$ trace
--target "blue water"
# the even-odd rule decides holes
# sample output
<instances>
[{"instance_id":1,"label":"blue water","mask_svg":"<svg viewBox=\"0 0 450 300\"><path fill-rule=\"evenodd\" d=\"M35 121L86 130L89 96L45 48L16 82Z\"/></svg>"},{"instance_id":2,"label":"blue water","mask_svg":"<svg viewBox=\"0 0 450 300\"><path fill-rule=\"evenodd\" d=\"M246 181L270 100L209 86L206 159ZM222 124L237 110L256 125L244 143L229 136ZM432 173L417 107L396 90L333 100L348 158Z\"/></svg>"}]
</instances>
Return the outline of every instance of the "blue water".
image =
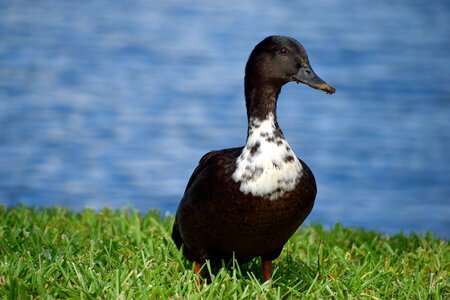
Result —
<instances>
[{"instance_id":1,"label":"blue water","mask_svg":"<svg viewBox=\"0 0 450 300\"><path fill-rule=\"evenodd\" d=\"M331 97L302 85L289 84L283 89L278 106L279 123L296 154L309 164L316 176L319 191L314 209L308 220L329 225L337 222L388 233L433 231L439 236L450 238L450 38L450 5L446 0L428 1L302 1L298 3L283 1L194 1L187 5L185 1L93 1L85 2L47 0L43 1L0 1L0 203L11 206L21 203L39 206L63 205L72 209L132 206L143 211L153 209L174 212L189 177L202 154L210 150L243 145L246 137L246 117L243 96L243 76L245 62L254 45L267 35L278 34L293 36L304 44L316 73L338 89Z\"/></svg>"}]
</instances>

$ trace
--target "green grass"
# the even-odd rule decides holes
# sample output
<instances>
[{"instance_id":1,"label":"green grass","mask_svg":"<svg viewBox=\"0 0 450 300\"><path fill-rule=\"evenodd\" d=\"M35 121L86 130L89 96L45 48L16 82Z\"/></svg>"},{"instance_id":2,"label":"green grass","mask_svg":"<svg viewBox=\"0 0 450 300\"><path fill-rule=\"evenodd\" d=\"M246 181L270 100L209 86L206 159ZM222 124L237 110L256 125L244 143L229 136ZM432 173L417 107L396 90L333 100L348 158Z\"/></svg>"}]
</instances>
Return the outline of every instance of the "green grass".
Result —
<instances>
[{"instance_id":1,"label":"green grass","mask_svg":"<svg viewBox=\"0 0 450 300\"><path fill-rule=\"evenodd\" d=\"M99 212L87 209L79 213L60 208L48 209L34 209L23 207L10 209L0 206L0 299L50 299L54 298L101 299L271 299L285 298L300 299L450 299L449 280L449 242L434 238L430 233L423 236L413 234L408 236L401 234L391 237L374 232L337 226L327 230L318 225L303 226L288 243L279 259L274 262L275 274L273 280L262 284L258 258L248 264L212 271L210 283L197 288L192 264L184 259L171 241L170 234L173 217L161 218L157 211L142 215L135 211L105 209Z\"/></svg>"}]
</instances>

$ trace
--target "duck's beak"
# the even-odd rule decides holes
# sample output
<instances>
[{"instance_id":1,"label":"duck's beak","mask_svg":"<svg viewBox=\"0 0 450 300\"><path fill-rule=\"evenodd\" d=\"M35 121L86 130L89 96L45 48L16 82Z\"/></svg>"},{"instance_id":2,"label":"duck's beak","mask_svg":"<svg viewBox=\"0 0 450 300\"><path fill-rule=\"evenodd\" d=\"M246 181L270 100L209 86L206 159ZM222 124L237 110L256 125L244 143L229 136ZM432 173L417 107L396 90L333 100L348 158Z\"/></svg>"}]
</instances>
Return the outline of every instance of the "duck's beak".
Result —
<instances>
[{"instance_id":1,"label":"duck's beak","mask_svg":"<svg viewBox=\"0 0 450 300\"><path fill-rule=\"evenodd\" d=\"M293 80L297 82L297 83L300 82L309 86L315 89L321 90L326 92L328 94L332 94L335 92L335 88L325 82L320 78L318 77L310 66L306 66L308 67L301 67L298 72L298 73L292 76Z\"/></svg>"}]
</instances>

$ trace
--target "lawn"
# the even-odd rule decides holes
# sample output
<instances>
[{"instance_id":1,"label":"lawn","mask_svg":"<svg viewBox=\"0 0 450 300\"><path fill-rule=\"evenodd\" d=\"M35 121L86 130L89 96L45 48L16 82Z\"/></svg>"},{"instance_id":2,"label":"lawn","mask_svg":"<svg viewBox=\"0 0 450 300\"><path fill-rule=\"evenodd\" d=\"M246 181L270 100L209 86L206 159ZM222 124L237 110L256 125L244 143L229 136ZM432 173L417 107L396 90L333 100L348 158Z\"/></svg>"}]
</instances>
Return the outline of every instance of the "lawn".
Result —
<instances>
[{"instance_id":1,"label":"lawn","mask_svg":"<svg viewBox=\"0 0 450 300\"><path fill-rule=\"evenodd\" d=\"M274 279L262 284L258 258L243 266L231 266L217 270L210 270L210 282L197 288L192 264L184 259L171 240L170 235L173 216L161 217L159 212L152 211L144 215L132 210L87 210L76 212L62 208L40 209L21 207L8 209L0 205L0 299L40 299L65 298L88 299L98 298L105 299L277 299L450 299L449 276L450 261L448 241L437 239L430 233L425 235L403 234L392 236L337 225L332 228L324 228L320 225L304 225L289 241L281 255L274 263L275 269Z\"/></svg>"}]
</instances>

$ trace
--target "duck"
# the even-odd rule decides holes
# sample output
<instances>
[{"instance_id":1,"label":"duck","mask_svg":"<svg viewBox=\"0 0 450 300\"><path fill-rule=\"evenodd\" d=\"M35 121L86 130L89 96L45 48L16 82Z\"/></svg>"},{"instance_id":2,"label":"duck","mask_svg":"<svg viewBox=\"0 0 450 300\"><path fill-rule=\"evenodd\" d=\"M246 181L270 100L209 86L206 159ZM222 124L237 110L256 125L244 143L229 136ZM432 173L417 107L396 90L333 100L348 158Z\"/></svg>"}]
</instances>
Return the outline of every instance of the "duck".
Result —
<instances>
[{"instance_id":1,"label":"duck","mask_svg":"<svg viewBox=\"0 0 450 300\"><path fill-rule=\"evenodd\" d=\"M260 257L264 281L271 280L273 272L273 260L278 258L284 246L310 213L313 207L317 191L315 177L306 163L297 157L287 141L277 122L277 100L283 86L290 82L301 83L332 95L336 90L316 75L311 66L305 49L296 39L286 36L274 35L265 38L255 46L249 57L245 67L244 88L248 127L245 146L212 151L203 156L189 179L183 196L177 209L172 231L172 238L178 249L182 249L184 257L193 262L194 273L200 275L205 263L209 261L212 267L219 267L235 258L239 264L244 264L256 257Z\"/></svg>"}]
</instances>

